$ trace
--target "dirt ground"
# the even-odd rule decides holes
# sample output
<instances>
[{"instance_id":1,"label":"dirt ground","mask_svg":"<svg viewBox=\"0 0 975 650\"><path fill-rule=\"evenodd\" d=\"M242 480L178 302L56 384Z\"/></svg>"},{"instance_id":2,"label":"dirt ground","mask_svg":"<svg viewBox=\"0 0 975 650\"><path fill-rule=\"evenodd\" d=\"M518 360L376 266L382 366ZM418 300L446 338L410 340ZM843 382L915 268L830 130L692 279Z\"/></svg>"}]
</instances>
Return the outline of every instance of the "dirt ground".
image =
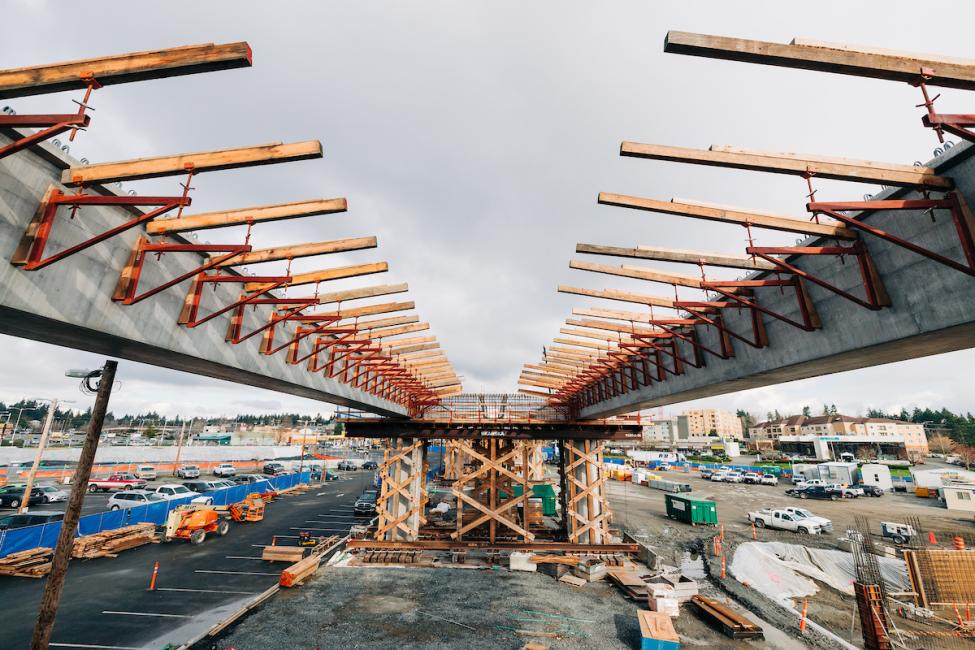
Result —
<instances>
[{"instance_id":1,"label":"dirt ground","mask_svg":"<svg viewBox=\"0 0 975 650\"><path fill-rule=\"evenodd\" d=\"M833 521L834 533L829 535L800 536L792 532L761 529L755 531L759 541L777 541L823 548L836 548L836 540L855 525L855 517L867 517L876 544L886 544L880 537L880 521L904 521L904 517L917 517L925 531L934 531L940 541L949 543L952 535L961 534L967 537L975 530L975 519L943 510L935 499L923 499L907 493L890 493L878 498L863 497L838 501L799 500L785 495L786 483L775 487L743 484L713 483L682 472L668 472L667 478L691 484L693 496L713 499L717 504L718 516L725 533L724 551L729 563L738 544L752 540L753 532L746 513L753 510L799 505ZM671 520L666 516L663 492L621 481L610 481L608 492L615 523L633 537L650 545L665 561L676 566L687 563L690 553L699 552L710 574L706 580L710 588L735 597L739 609L746 605L782 630L792 642L799 636L795 618L760 595L729 577L721 581L719 561L714 556L711 542L717 531L709 527L695 527ZM863 646L859 628L853 629L855 601L852 597L822 585L820 591L809 599L809 619L857 646ZM693 617L682 615L675 623L682 636L683 626L692 624ZM769 638L774 647L783 647L784 639ZM815 645L830 645L810 637L807 631L806 640Z\"/></svg>"}]
</instances>

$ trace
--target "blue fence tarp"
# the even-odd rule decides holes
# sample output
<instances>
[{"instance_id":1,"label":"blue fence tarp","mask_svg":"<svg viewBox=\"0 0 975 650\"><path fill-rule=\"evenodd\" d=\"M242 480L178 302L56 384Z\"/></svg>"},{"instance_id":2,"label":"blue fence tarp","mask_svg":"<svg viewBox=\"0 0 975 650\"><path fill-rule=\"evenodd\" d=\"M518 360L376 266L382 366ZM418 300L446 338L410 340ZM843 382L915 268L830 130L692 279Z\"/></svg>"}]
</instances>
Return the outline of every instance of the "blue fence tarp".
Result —
<instances>
[{"instance_id":1,"label":"blue fence tarp","mask_svg":"<svg viewBox=\"0 0 975 650\"><path fill-rule=\"evenodd\" d=\"M169 514L175 507L191 502L191 497L168 501L158 502L141 506L92 514L81 517L75 535L82 536L142 523L164 524ZM54 548L61 528L60 522L14 529L0 532L0 558L14 553L39 547ZM288 489L300 483L310 482L310 471L300 474L290 474L273 477L268 480L207 492L206 496L213 497L213 505L227 505L241 501L250 493Z\"/></svg>"}]
</instances>

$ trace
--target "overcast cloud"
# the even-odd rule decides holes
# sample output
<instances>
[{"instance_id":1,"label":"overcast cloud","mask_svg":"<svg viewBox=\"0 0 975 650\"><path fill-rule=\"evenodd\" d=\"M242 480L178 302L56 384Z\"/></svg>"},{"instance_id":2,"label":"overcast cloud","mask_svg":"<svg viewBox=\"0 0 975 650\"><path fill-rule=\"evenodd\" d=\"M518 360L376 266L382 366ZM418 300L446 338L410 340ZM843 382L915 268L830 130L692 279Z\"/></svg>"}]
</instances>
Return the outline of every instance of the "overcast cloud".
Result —
<instances>
[{"instance_id":1,"label":"overcast cloud","mask_svg":"<svg viewBox=\"0 0 975 650\"><path fill-rule=\"evenodd\" d=\"M915 2L590 2L584 1L190 2L142 3L93 1L66 19L64 4L37 0L8 1L1 66L10 67L204 42L249 41L254 51L254 68L110 87L95 93L93 127L73 144L72 155L99 161L314 138L324 142L324 160L209 174L195 179L194 212L315 198L349 197L349 213L255 227L254 244L259 247L376 234L379 249L296 261L295 271L380 260L390 261L389 274L335 283L334 289L408 280L421 319L428 320L469 391L513 391L521 364L539 356L573 306L613 306L555 293L558 283L648 291L648 287L567 269L577 242L735 251L742 245L740 229L595 205L598 190L661 198L684 197L793 214L802 207L802 180L619 158L621 139L696 147L717 143L911 163L930 158L937 141L919 125L916 89L898 84L663 54L664 34L673 29L783 41L795 36L972 57L970 29L960 20L918 20ZM729 395L700 402L762 413L833 403L847 412L918 405L970 409L972 383L960 380L975 358L969 351ZM332 406L123 361L114 411L154 409L170 414L198 415L270 410L330 411ZM1 337L0 399L55 395L89 403L62 374L65 367L99 365L99 356ZM19 112L67 112L76 92L10 101ZM971 112L975 95L948 90L938 107L945 112ZM856 197L872 188L823 183L820 199ZM173 192L174 178L137 183L140 193ZM969 3L944 1L941 15L966 15ZM234 241L243 235L232 230L207 232L206 240Z\"/></svg>"}]
</instances>

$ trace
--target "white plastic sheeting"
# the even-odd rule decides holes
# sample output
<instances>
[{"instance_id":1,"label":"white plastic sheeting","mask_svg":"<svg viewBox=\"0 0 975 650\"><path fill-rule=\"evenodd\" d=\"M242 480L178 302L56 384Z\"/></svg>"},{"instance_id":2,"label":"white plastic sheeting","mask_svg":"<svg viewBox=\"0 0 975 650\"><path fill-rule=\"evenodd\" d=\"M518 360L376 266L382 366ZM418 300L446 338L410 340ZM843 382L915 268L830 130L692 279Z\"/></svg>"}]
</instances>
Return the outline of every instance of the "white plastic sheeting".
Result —
<instances>
[{"instance_id":1,"label":"white plastic sheeting","mask_svg":"<svg viewBox=\"0 0 975 650\"><path fill-rule=\"evenodd\" d=\"M853 584L855 577L853 554L838 550L811 548L799 545L776 542L746 542L737 548L730 566L730 573L737 580L780 602L815 594L818 590L817 581L848 595L853 595ZM907 590L908 582L905 564L902 560L878 557L878 561L884 581L893 592Z\"/></svg>"}]
</instances>

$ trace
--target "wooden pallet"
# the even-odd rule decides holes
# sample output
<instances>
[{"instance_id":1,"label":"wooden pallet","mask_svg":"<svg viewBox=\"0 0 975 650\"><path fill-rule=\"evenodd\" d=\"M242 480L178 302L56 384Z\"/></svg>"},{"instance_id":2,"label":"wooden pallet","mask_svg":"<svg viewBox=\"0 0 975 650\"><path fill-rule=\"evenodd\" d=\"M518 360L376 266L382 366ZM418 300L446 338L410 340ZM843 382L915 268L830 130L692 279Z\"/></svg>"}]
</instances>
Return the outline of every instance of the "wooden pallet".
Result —
<instances>
[{"instance_id":1,"label":"wooden pallet","mask_svg":"<svg viewBox=\"0 0 975 650\"><path fill-rule=\"evenodd\" d=\"M643 603L645 603L648 597L648 590L646 582L636 573L629 571L615 569L607 572L609 578L616 586L620 588L624 596L629 599Z\"/></svg>"},{"instance_id":2,"label":"wooden pallet","mask_svg":"<svg viewBox=\"0 0 975 650\"><path fill-rule=\"evenodd\" d=\"M0 575L23 577L39 578L49 574L51 567L51 558L54 550L47 548L35 548L8 555L0 560Z\"/></svg>"},{"instance_id":3,"label":"wooden pallet","mask_svg":"<svg viewBox=\"0 0 975 650\"><path fill-rule=\"evenodd\" d=\"M142 523L134 525L80 537L75 540L72 552L72 557L86 559L105 557L117 557L118 552L151 543L158 543L159 539L156 533L156 525L151 523Z\"/></svg>"},{"instance_id":4,"label":"wooden pallet","mask_svg":"<svg viewBox=\"0 0 975 650\"><path fill-rule=\"evenodd\" d=\"M763 630L748 619L722 604L716 601L700 595L695 595L690 599L704 618L717 625L726 636L735 639L763 638Z\"/></svg>"}]
</instances>

